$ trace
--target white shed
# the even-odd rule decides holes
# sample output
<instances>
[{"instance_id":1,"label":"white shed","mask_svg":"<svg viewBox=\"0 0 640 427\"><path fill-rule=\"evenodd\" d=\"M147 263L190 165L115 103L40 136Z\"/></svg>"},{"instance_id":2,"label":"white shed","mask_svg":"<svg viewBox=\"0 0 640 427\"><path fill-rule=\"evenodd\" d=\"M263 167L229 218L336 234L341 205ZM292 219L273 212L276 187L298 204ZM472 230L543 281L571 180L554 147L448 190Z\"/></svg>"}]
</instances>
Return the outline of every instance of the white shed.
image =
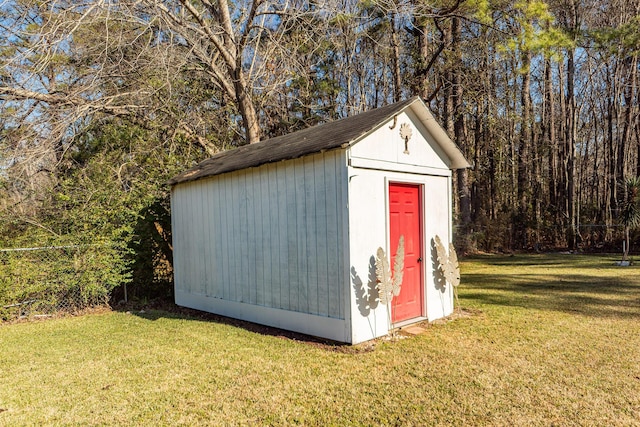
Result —
<instances>
[{"instance_id":1,"label":"white shed","mask_svg":"<svg viewBox=\"0 0 640 427\"><path fill-rule=\"evenodd\" d=\"M470 167L461 152L436 122L426 105L417 97L355 116L220 153L172 179L171 207L174 256L175 301L178 305L343 342L358 343L385 335L391 328L417 321L439 319L453 311L452 289L443 283L438 273L433 240L437 234L446 246L452 237L451 170ZM400 234L405 237L405 267L401 293L392 301L390 323L386 305L378 303L374 261L379 246L394 257Z\"/></svg>"}]
</instances>

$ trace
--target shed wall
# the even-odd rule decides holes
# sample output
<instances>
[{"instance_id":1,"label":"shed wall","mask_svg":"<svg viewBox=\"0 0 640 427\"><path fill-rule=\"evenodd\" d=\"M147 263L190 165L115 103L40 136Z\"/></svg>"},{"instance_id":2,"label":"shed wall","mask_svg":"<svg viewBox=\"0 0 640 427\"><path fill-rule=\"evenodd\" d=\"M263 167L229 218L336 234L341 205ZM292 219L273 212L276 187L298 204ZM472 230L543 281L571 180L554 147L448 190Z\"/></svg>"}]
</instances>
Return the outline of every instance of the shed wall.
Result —
<instances>
[{"instance_id":1,"label":"shed wall","mask_svg":"<svg viewBox=\"0 0 640 427\"><path fill-rule=\"evenodd\" d=\"M390 253L388 210L388 183L393 182L417 184L421 186L424 219L423 228L423 257L424 299L425 318L431 321L451 314L453 310L453 296L451 286L445 285L437 266L437 259L432 239L438 234L447 247L451 237L451 208L449 195L450 176L430 176L355 168L349 168L350 242L350 262L352 297L352 342L360 342L386 335L390 328L386 306L377 302L375 266L375 256L378 247L382 247L386 253Z\"/></svg>"},{"instance_id":2,"label":"shed wall","mask_svg":"<svg viewBox=\"0 0 640 427\"><path fill-rule=\"evenodd\" d=\"M176 302L182 305L219 312L211 308L193 307L199 297L242 304L228 306L224 314L251 320L248 305L345 320L348 292L342 284L348 282L348 270L346 266L347 227L346 160L343 150L335 150L294 160L270 164L177 185L172 190L172 209ZM233 311L243 311L242 316ZM343 327L338 333L343 337Z\"/></svg>"},{"instance_id":3,"label":"shed wall","mask_svg":"<svg viewBox=\"0 0 640 427\"><path fill-rule=\"evenodd\" d=\"M406 111L378 127L375 131L349 149L348 155L349 199L350 266L352 295L351 301L352 323L352 342L360 342L386 335L391 327L387 307L377 303L375 260L377 248L382 247L387 254L391 253L389 240L388 193L389 182L418 184L422 195L423 233L422 263L424 283L423 315L426 319L433 320L449 315L453 309L452 289L444 283L437 267L437 258L432 244L437 234L447 246L451 238L451 171L447 163L448 159L430 134L412 112ZM407 144L399 133L402 124L407 124L412 131L412 135Z\"/></svg>"}]
</instances>

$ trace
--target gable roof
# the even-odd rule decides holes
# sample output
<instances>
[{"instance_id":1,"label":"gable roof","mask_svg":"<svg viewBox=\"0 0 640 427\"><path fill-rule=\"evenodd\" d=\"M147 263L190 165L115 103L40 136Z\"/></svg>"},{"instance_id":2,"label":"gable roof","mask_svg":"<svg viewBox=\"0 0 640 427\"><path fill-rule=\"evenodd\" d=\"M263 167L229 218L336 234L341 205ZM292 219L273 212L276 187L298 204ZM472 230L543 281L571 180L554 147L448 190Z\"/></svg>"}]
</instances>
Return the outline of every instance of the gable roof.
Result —
<instances>
[{"instance_id":1,"label":"gable roof","mask_svg":"<svg viewBox=\"0 0 640 427\"><path fill-rule=\"evenodd\" d=\"M451 169L469 168L470 165L454 142L449 138L419 97L413 98L339 120L312 127L292 133L218 153L168 181L169 186L247 168L254 167L273 162L298 158L306 155L337 148L345 148L357 142L363 137L385 123L394 116L409 108L415 113L451 161Z\"/></svg>"}]
</instances>

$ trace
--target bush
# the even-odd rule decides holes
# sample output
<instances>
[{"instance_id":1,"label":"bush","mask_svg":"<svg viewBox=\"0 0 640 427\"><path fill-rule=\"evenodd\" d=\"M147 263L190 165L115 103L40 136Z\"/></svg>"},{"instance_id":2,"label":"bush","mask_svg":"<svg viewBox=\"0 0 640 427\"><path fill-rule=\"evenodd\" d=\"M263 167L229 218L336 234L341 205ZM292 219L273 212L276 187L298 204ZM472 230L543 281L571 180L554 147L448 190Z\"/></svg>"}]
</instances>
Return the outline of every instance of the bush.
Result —
<instances>
[{"instance_id":1,"label":"bush","mask_svg":"<svg viewBox=\"0 0 640 427\"><path fill-rule=\"evenodd\" d=\"M126 251L113 245L105 244L95 245L72 245L11 249L5 249L0 252L0 316L4 321L15 314L19 316L27 311L31 313L50 314L60 311L74 311L93 306L106 304L113 289L121 284L130 282L131 276L127 268Z\"/></svg>"}]
</instances>

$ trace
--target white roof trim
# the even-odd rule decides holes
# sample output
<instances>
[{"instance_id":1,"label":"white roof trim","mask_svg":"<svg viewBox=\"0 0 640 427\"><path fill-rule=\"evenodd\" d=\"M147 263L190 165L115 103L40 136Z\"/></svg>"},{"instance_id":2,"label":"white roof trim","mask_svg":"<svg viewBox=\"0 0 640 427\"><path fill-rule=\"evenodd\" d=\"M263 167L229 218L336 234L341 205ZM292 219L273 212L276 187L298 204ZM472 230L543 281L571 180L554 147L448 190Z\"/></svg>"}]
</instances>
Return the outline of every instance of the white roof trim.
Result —
<instances>
[{"instance_id":1,"label":"white roof trim","mask_svg":"<svg viewBox=\"0 0 640 427\"><path fill-rule=\"evenodd\" d=\"M471 164L467 160L458 146L451 140L442 127L433 116L429 109L420 98L416 98L416 100L408 106L411 110L420 120L425 127L449 158L450 162L450 169L461 169L470 168Z\"/></svg>"}]
</instances>

